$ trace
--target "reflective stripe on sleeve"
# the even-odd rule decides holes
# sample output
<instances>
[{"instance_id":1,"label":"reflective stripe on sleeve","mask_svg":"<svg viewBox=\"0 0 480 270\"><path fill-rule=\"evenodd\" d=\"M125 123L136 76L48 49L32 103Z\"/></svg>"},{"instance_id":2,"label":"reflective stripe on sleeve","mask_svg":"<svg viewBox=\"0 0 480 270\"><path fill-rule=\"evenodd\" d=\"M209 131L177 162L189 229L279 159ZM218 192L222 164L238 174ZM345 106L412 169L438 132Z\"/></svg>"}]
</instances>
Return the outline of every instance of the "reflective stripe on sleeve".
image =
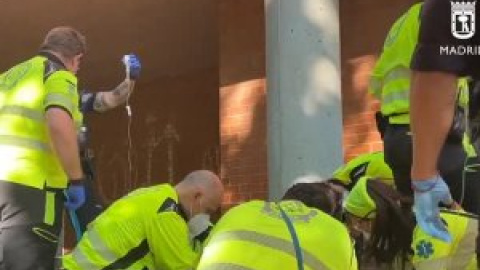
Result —
<instances>
[{"instance_id":1,"label":"reflective stripe on sleeve","mask_svg":"<svg viewBox=\"0 0 480 270\"><path fill-rule=\"evenodd\" d=\"M51 93L46 95L45 100L45 107L47 107L51 105L58 105L63 107L69 111L69 112L73 113L75 106L69 97L63 94L53 93Z\"/></svg>"}]
</instances>

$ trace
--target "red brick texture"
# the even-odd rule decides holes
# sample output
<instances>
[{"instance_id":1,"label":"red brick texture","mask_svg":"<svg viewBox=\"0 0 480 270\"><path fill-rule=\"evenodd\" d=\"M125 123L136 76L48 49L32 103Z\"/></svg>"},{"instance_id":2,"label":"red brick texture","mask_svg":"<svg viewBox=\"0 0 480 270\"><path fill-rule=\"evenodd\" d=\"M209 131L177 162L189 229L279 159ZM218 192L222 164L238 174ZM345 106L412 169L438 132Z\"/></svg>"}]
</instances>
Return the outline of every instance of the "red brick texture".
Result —
<instances>
[{"instance_id":1,"label":"red brick texture","mask_svg":"<svg viewBox=\"0 0 480 270\"><path fill-rule=\"evenodd\" d=\"M343 120L344 132L343 140L344 148L344 156L345 162L362 153L383 150L383 145L376 128L374 114L379 108L379 103L368 94L369 75L381 50L385 36L393 22L413 3L419 1L391 0L387 1L369 0L352 0L348 1L340 1L341 48Z\"/></svg>"},{"instance_id":2,"label":"red brick texture","mask_svg":"<svg viewBox=\"0 0 480 270\"><path fill-rule=\"evenodd\" d=\"M241 202L253 199L266 199L268 194L267 177L266 102L265 67L265 35L264 0L221 0L220 5L219 17L220 45L220 125L221 165L220 174L226 188L224 200L224 210Z\"/></svg>"},{"instance_id":3,"label":"red brick texture","mask_svg":"<svg viewBox=\"0 0 480 270\"><path fill-rule=\"evenodd\" d=\"M265 56L265 20L263 0L221 0L219 4L220 80L220 109L221 175L226 187L224 202L224 209L250 199L266 199L268 193L267 154L266 131L267 126L266 117ZM379 108L378 103L367 92L369 76L382 46L384 38L391 24L415 0L393 0L389 1L367 0L340 1L342 81L342 91L344 135L343 140L345 161L363 153L382 150L383 146L375 126L374 113Z\"/></svg>"}]
</instances>

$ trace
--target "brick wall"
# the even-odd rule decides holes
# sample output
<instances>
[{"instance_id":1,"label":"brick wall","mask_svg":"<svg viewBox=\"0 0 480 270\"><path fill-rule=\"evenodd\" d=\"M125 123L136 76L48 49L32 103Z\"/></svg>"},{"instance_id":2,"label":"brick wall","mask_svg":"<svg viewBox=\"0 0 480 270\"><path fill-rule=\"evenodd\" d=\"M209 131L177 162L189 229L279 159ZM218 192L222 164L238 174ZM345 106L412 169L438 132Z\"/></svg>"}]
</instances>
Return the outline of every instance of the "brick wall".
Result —
<instances>
[{"instance_id":1,"label":"brick wall","mask_svg":"<svg viewBox=\"0 0 480 270\"><path fill-rule=\"evenodd\" d=\"M353 74L352 78L349 78L349 85L344 85L342 113L343 113L344 136L343 137L344 155L346 161L358 155L366 152L379 151L383 149L383 145L376 127L374 115L379 108L379 103L367 91L370 72L376 62L376 57L369 56L351 60L347 62Z\"/></svg>"},{"instance_id":2,"label":"brick wall","mask_svg":"<svg viewBox=\"0 0 480 270\"><path fill-rule=\"evenodd\" d=\"M221 175L226 186L226 194L224 200L224 206L228 207L246 200L267 198L268 190L267 174L266 117L265 58L264 0L221 0L219 8L220 70L220 130L221 152ZM375 125L374 112L379 109L379 104L367 92L369 76L382 46L384 38L394 20L416 0L393 0L389 1L367 0L340 1L342 76L342 92L344 136L344 158L348 160L362 153L382 150L383 146Z\"/></svg>"},{"instance_id":3,"label":"brick wall","mask_svg":"<svg viewBox=\"0 0 480 270\"><path fill-rule=\"evenodd\" d=\"M347 1L340 1L341 41L342 91L344 135L343 139L344 147L344 157L346 161L362 153L383 150L383 145L376 128L374 116L375 111L379 109L379 104L367 92L369 76L383 44L384 39L394 21L413 3L419 1L413 0L391 0L387 1L371 0L351 0Z\"/></svg>"},{"instance_id":4,"label":"brick wall","mask_svg":"<svg viewBox=\"0 0 480 270\"><path fill-rule=\"evenodd\" d=\"M241 202L252 199L266 199L268 193L267 180L266 105L265 66L265 41L264 0L221 0L219 14L220 46L220 129L221 155L221 175L226 187L224 202L224 209Z\"/></svg>"}]
</instances>

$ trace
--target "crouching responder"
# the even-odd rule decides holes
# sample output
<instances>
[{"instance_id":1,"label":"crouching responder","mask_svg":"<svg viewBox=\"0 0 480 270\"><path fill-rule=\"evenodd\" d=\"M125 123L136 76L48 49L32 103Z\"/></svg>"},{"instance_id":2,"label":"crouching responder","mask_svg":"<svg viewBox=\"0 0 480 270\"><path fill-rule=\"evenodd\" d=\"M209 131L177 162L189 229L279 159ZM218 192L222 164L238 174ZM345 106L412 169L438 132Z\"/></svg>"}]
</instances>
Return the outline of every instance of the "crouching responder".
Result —
<instances>
[{"instance_id":1,"label":"crouching responder","mask_svg":"<svg viewBox=\"0 0 480 270\"><path fill-rule=\"evenodd\" d=\"M385 161L383 152L374 152L360 155L354 158L347 163L336 170L333 174L333 184L339 184L349 190L353 188L358 181L364 177L378 179L391 186L394 186L393 174L391 169ZM357 257L362 257L363 253L364 239L362 235L354 236L355 244L355 249Z\"/></svg>"},{"instance_id":2,"label":"crouching responder","mask_svg":"<svg viewBox=\"0 0 480 270\"><path fill-rule=\"evenodd\" d=\"M85 174L85 203L75 211L70 212L70 219L74 227L78 240L85 231L87 225L97 217L106 207L97 192L95 184L94 155L93 151L89 146L88 137L88 124L85 120L78 137L81 162L82 168ZM91 113L103 113L111 110L125 103L133 91L135 82L140 75L141 65L139 58L136 55L130 54L123 57L125 66L126 76L125 80L112 90L100 92L89 92L85 91L81 94L80 101L81 99L80 110L87 116Z\"/></svg>"},{"instance_id":3,"label":"crouching responder","mask_svg":"<svg viewBox=\"0 0 480 270\"><path fill-rule=\"evenodd\" d=\"M345 226L334 217L341 214L341 206L342 190L337 190L338 186L327 183L315 183L297 183L288 190L280 202L251 201L230 209L218 222L213 229L207 241L197 270L241 269L245 270L252 269L272 270L285 269L304 269L315 270L324 269L341 270L357 269L357 263L352 242Z\"/></svg>"},{"instance_id":4,"label":"crouching responder","mask_svg":"<svg viewBox=\"0 0 480 270\"><path fill-rule=\"evenodd\" d=\"M384 152L374 152L360 155L354 158L344 165L338 168L333 174L333 178L338 181L342 185L349 190L357 183L360 178L365 176L378 178L390 185L394 185L393 176L392 171L388 165L384 160Z\"/></svg>"},{"instance_id":5,"label":"crouching responder","mask_svg":"<svg viewBox=\"0 0 480 270\"><path fill-rule=\"evenodd\" d=\"M347 224L353 235L362 234L366 236L367 257L373 257L378 264L386 264L392 266L387 269L405 269L409 262L418 270L429 269L448 270L477 269L476 260L476 238L478 234L478 217L467 213L462 210L453 210L441 209L440 216L443 222L452 238L452 242L446 242L429 235L417 225L412 209L413 199L404 196L390 186L378 180L363 177L355 186L347 197L345 205L345 213ZM404 267L397 268L393 265Z\"/></svg>"},{"instance_id":6,"label":"crouching responder","mask_svg":"<svg viewBox=\"0 0 480 270\"><path fill-rule=\"evenodd\" d=\"M223 192L223 185L216 175L208 171L193 171L174 187L168 184L164 184L136 190L115 202L93 221L74 250L63 258L63 267L68 270L123 269L194 269L199 258L199 254L195 251L193 243L197 241L202 241L207 237L210 226L209 215L215 213L220 206Z\"/></svg>"}]
</instances>

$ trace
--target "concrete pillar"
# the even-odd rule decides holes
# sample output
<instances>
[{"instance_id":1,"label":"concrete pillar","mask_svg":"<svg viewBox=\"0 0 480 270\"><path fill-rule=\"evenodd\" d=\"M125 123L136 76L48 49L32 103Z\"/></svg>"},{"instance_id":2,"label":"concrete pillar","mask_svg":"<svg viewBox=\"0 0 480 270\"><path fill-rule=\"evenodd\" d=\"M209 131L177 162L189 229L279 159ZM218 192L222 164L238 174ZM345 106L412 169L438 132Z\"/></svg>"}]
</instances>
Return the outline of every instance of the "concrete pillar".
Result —
<instances>
[{"instance_id":1,"label":"concrete pillar","mask_svg":"<svg viewBox=\"0 0 480 270\"><path fill-rule=\"evenodd\" d=\"M301 177L328 177L336 167L342 163L342 115L340 73L340 62L339 5L338 0L265 0L266 6L267 99L268 115L269 193L270 199L278 199L293 181Z\"/></svg>"}]
</instances>

